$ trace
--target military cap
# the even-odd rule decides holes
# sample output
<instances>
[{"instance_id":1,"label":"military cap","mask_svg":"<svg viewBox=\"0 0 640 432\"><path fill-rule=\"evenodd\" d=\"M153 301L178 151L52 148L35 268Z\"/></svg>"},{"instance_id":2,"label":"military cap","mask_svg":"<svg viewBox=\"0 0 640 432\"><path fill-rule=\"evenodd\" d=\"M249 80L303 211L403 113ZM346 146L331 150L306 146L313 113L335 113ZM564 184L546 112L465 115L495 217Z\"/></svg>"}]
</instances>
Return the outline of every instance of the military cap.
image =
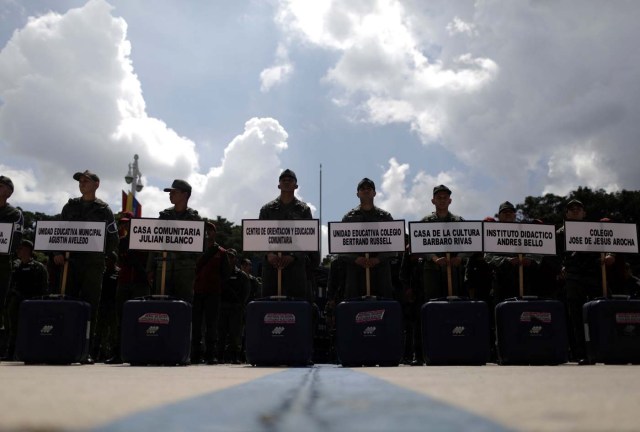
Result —
<instances>
[{"instance_id":1,"label":"military cap","mask_svg":"<svg viewBox=\"0 0 640 432\"><path fill-rule=\"evenodd\" d=\"M451 191L447 186L441 184L433 188L433 195L435 195L440 192L445 192L449 195L451 195L452 192Z\"/></svg>"},{"instance_id":2,"label":"military cap","mask_svg":"<svg viewBox=\"0 0 640 432\"><path fill-rule=\"evenodd\" d=\"M506 210L510 210L515 212L515 206L511 203L508 201L506 201L499 205L499 213L500 213Z\"/></svg>"},{"instance_id":3,"label":"military cap","mask_svg":"<svg viewBox=\"0 0 640 432\"><path fill-rule=\"evenodd\" d=\"M285 169L281 174L280 173L279 180L285 177L288 177L293 178L297 183L297 178L295 172L289 169Z\"/></svg>"},{"instance_id":4,"label":"military cap","mask_svg":"<svg viewBox=\"0 0 640 432\"><path fill-rule=\"evenodd\" d=\"M179 179L175 179L172 183L171 187L167 188L164 189L165 192L169 192L172 190L179 190L183 192L191 192L192 188L190 184L184 180Z\"/></svg>"},{"instance_id":5,"label":"military cap","mask_svg":"<svg viewBox=\"0 0 640 432\"><path fill-rule=\"evenodd\" d=\"M34 243L31 241L26 239L22 239L20 243L20 246L24 246L29 247L32 251L34 248Z\"/></svg>"},{"instance_id":6,"label":"military cap","mask_svg":"<svg viewBox=\"0 0 640 432\"><path fill-rule=\"evenodd\" d=\"M95 182L99 182L100 180L98 176L94 173L88 170L83 171L85 172L77 172L73 175L73 179L77 181L79 181L81 177L86 177Z\"/></svg>"},{"instance_id":7,"label":"military cap","mask_svg":"<svg viewBox=\"0 0 640 432\"><path fill-rule=\"evenodd\" d=\"M365 186L367 186L371 187L371 189L375 190L375 186L374 182L370 179L365 177L358 183L357 190L359 190Z\"/></svg>"},{"instance_id":8,"label":"military cap","mask_svg":"<svg viewBox=\"0 0 640 432\"><path fill-rule=\"evenodd\" d=\"M576 206L580 207L584 209L584 206L582 202L576 199L572 199L567 203L566 208L568 209L572 207L576 207Z\"/></svg>"},{"instance_id":9,"label":"military cap","mask_svg":"<svg viewBox=\"0 0 640 432\"><path fill-rule=\"evenodd\" d=\"M0 184L3 184L10 188L13 193L14 190L14 186L12 181L9 177L3 176L0 175Z\"/></svg>"}]
</instances>

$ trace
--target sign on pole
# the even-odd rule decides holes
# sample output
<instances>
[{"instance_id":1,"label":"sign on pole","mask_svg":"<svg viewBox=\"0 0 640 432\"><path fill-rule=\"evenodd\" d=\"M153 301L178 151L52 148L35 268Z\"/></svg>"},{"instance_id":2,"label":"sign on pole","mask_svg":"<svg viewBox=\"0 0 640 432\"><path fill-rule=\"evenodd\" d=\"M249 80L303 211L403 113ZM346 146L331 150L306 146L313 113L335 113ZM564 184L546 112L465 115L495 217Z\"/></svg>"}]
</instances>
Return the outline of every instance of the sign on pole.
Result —
<instances>
[{"instance_id":1,"label":"sign on pole","mask_svg":"<svg viewBox=\"0 0 640 432\"><path fill-rule=\"evenodd\" d=\"M88 252L103 252L104 250L106 235L105 222L67 221L37 221L34 249L41 251Z\"/></svg>"},{"instance_id":2,"label":"sign on pole","mask_svg":"<svg viewBox=\"0 0 640 432\"><path fill-rule=\"evenodd\" d=\"M601 222L565 221L565 247L567 251L588 252L599 252L603 253L607 252L622 253L638 253L637 225L635 224Z\"/></svg>"},{"instance_id":3,"label":"sign on pole","mask_svg":"<svg viewBox=\"0 0 640 432\"><path fill-rule=\"evenodd\" d=\"M389 252L403 252L405 249L405 220L395 220L393 221L369 222L329 222L329 253L366 253Z\"/></svg>"},{"instance_id":4,"label":"sign on pole","mask_svg":"<svg viewBox=\"0 0 640 432\"><path fill-rule=\"evenodd\" d=\"M203 252L205 239L204 221L166 220L141 218L141 219L130 219L130 233L129 248L135 250L162 251L185 252Z\"/></svg>"},{"instance_id":5,"label":"sign on pole","mask_svg":"<svg viewBox=\"0 0 640 432\"><path fill-rule=\"evenodd\" d=\"M10 250L13 233L14 223L0 223L0 254L8 254Z\"/></svg>"},{"instance_id":6,"label":"sign on pole","mask_svg":"<svg viewBox=\"0 0 640 432\"><path fill-rule=\"evenodd\" d=\"M463 221L461 222L409 222L409 228L411 251L413 253L436 253L459 252L478 252L482 251L482 222L478 221Z\"/></svg>"},{"instance_id":7,"label":"sign on pole","mask_svg":"<svg viewBox=\"0 0 640 432\"><path fill-rule=\"evenodd\" d=\"M485 252L523 254L552 255L556 254L555 226L543 224L525 223L516 223L484 222L484 230L483 235Z\"/></svg>"},{"instance_id":8,"label":"sign on pole","mask_svg":"<svg viewBox=\"0 0 640 432\"><path fill-rule=\"evenodd\" d=\"M314 252L319 251L319 219L273 220L267 220L245 219L242 221L243 251L264 252Z\"/></svg>"}]
</instances>

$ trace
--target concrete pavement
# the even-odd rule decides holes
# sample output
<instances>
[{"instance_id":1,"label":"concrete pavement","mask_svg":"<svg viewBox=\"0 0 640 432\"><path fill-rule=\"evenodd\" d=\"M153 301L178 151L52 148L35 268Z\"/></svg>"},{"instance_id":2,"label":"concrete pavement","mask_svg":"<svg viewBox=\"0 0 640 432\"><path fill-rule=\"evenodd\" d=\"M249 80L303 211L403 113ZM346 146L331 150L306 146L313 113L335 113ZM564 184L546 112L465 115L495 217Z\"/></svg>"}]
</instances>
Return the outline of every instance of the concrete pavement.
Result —
<instances>
[{"instance_id":1,"label":"concrete pavement","mask_svg":"<svg viewBox=\"0 0 640 432\"><path fill-rule=\"evenodd\" d=\"M312 368L260 368L245 366L131 367L127 365L27 366L20 363L0 363L0 431L151 430L262 430L266 431L309 430L383 430L391 424L395 431L434 430L603 431L640 431L640 366L578 366L574 364L550 367L504 366L409 367L345 369L335 365L318 365Z\"/></svg>"}]
</instances>

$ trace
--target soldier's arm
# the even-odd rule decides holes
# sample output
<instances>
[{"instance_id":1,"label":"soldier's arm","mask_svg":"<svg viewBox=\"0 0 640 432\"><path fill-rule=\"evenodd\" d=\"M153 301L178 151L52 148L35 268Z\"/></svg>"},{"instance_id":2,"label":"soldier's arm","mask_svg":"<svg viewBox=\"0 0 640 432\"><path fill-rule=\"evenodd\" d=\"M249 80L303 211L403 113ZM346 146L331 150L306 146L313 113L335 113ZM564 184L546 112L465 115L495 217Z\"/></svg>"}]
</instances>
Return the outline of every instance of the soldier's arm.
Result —
<instances>
[{"instance_id":1,"label":"soldier's arm","mask_svg":"<svg viewBox=\"0 0 640 432\"><path fill-rule=\"evenodd\" d=\"M117 226L114 216L112 212L109 208L106 208L105 211L106 232L107 238L106 237L105 253L107 255L113 255L114 251L117 255L119 240Z\"/></svg>"},{"instance_id":2,"label":"soldier's arm","mask_svg":"<svg viewBox=\"0 0 640 432\"><path fill-rule=\"evenodd\" d=\"M22 211L18 209L15 209L15 220L13 221L14 225L12 235L11 252L15 252L17 248L21 242L23 233L24 225L24 217Z\"/></svg>"},{"instance_id":3,"label":"soldier's arm","mask_svg":"<svg viewBox=\"0 0 640 432\"><path fill-rule=\"evenodd\" d=\"M42 265L38 267L40 267L39 282L38 288L39 290L39 294L46 294L48 291L48 283L49 279L48 272L46 266Z\"/></svg>"}]
</instances>

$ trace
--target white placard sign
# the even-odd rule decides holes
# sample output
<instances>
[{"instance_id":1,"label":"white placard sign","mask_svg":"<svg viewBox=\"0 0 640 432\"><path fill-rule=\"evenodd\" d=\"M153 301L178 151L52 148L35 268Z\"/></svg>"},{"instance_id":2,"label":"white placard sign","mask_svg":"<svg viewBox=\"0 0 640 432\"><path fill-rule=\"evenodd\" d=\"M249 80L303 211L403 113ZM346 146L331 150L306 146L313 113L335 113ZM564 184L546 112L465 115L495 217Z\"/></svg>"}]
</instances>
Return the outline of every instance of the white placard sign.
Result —
<instances>
[{"instance_id":1,"label":"white placard sign","mask_svg":"<svg viewBox=\"0 0 640 432\"><path fill-rule=\"evenodd\" d=\"M130 224L130 240L129 245L130 249L138 250L161 251L188 252L203 252L204 248L205 236L204 221L169 220L153 219L131 219Z\"/></svg>"},{"instance_id":2,"label":"white placard sign","mask_svg":"<svg viewBox=\"0 0 640 432\"><path fill-rule=\"evenodd\" d=\"M10 250L11 242L13 234L14 223L0 223L0 254L8 254Z\"/></svg>"},{"instance_id":3,"label":"white placard sign","mask_svg":"<svg viewBox=\"0 0 640 432\"><path fill-rule=\"evenodd\" d=\"M514 223L484 222L484 251L495 253L529 254L546 255L556 255L555 225L551 225L527 223Z\"/></svg>"},{"instance_id":4,"label":"white placard sign","mask_svg":"<svg viewBox=\"0 0 640 432\"><path fill-rule=\"evenodd\" d=\"M393 221L369 222L329 222L329 253L366 253L389 252L403 252L405 249L405 220L395 220Z\"/></svg>"},{"instance_id":5,"label":"white placard sign","mask_svg":"<svg viewBox=\"0 0 640 432\"><path fill-rule=\"evenodd\" d=\"M266 252L315 252L319 250L319 219L273 220L264 220L246 219L242 221L243 251Z\"/></svg>"},{"instance_id":6,"label":"white placard sign","mask_svg":"<svg viewBox=\"0 0 640 432\"><path fill-rule=\"evenodd\" d=\"M464 221L460 222L409 222L409 230L412 253L433 253L456 252L478 252L482 251L482 222L478 221Z\"/></svg>"},{"instance_id":7,"label":"white placard sign","mask_svg":"<svg viewBox=\"0 0 640 432\"><path fill-rule=\"evenodd\" d=\"M638 249L637 228L636 224L601 222L565 221L565 247L567 251L590 252L638 253Z\"/></svg>"},{"instance_id":8,"label":"white placard sign","mask_svg":"<svg viewBox=\"0 0 640 432\"><path fill-rule=\"evenodd\" d=\"M103 252L106 238L106 222L60 221L37 221L34 246L34 250L45 251L88 252Z\"/></svg>"}]
</instances>

